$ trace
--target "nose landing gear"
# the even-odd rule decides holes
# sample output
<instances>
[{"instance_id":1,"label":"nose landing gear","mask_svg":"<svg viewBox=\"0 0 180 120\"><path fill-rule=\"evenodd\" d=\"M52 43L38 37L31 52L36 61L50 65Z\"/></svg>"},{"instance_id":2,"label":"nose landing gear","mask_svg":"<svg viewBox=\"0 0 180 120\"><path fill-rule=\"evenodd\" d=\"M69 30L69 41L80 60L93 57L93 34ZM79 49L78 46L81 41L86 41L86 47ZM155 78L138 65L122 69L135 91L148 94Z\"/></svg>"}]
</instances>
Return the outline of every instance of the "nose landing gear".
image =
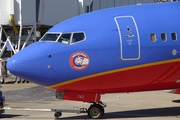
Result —
<instances>
[{"instance_id":1,"label":"nose landing gear","mask_svg":"<svg viewBox=\"0 0 180 120\"><path fill-rule=\"evenodd\" d=\"M79 111L77 107L77 109L70 110L60 109L52 109L50 110L55 112L54 117L56 118L60 118L58 117L62 116L62 112L75 113L79 114L82 113L87 113L89 117L89 118L94 119L98 119L103 117L104 113L104 109L106 106L106 104L101 102L97 103L94 103L91 105L90 106L88 109L88 110L85 108L80 108Z\"/></svg>"}]
</instances>

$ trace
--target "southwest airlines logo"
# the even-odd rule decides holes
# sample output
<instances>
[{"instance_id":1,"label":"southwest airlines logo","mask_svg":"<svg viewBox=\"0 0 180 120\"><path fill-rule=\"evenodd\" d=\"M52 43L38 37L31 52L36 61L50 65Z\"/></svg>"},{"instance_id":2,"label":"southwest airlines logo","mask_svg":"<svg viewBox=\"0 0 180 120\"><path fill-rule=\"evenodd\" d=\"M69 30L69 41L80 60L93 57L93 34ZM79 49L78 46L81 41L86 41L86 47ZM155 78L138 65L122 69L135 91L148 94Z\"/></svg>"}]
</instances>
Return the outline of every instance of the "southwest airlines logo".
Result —
<instances>
[{"instance_id":1,"label":"southwest airlines logo","mask_svg":"<svg viewBox=\"0 0 180 120\"><path fill-rule=\"evenodd\" d=\"M89 57L86 53L82 52L77 52L73 53L70 57L70 61L69 59L70 65L71 67L76 70L83 70L88 67L89 63Z\"/></svg>"}]
</instances>

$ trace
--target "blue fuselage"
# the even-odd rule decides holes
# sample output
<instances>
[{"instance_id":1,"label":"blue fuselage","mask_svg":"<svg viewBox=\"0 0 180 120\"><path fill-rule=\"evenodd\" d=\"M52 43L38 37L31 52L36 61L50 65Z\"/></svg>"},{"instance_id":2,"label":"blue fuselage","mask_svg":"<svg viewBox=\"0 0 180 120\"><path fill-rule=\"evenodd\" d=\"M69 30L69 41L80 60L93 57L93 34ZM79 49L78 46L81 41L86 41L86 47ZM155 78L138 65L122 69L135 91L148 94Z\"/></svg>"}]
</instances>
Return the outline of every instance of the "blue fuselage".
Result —
<instances>
[{"instance_id":1,"label":"blue fuselage","mask_svg":"<svg viewBox=\"0 0 180 120\"><path fill-rule=\"evenodd\" d=\"M41 40L27 47L18 53L9 60L7 66L12 73L32 82L46 86L50 86L88 76L96 75L111 71L134 66L144 65L171 60L175 60L180 58L180 14L177 13L180 9L180 2L175 3L161 3L143 5L139 5L123 7L119 7L102 10L78 16L58 24L51 28L46 34L52 34L56 33L61 35L65 33L71 34L77 32L83 32L85 38L80 42L64 44L57 41L59 40L51 41L43 41ZM74 63L70 63L71 55L76 52L82 52L87 54L88 58L84 57L89 61L83 70L73 69L71 64L77 65ZM136 73L140 75L143 73Z\"/></svg>"}]
</instances>

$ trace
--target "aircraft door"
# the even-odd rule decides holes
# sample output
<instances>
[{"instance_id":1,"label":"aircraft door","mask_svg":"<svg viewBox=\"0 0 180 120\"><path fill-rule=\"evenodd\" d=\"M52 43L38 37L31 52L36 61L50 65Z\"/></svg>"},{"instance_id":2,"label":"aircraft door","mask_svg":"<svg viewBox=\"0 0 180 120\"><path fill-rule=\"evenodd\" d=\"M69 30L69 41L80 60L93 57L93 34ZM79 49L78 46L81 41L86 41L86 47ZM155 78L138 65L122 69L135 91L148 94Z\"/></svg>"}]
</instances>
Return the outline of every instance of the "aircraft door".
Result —
<instances>
[{"instance_id":1,"label":"aircraft door","mask_svg":"<svg viewBox=\"0 0 180 120\"><path fill-rule=\"evenodd\" d=\"M119 16L114 18L118 29L120 44L120 52L121 60L136 60L140 59L140 41L139 34L138 30L137 25L134 18L131 16Z\"/></svg>"}]
</instances>

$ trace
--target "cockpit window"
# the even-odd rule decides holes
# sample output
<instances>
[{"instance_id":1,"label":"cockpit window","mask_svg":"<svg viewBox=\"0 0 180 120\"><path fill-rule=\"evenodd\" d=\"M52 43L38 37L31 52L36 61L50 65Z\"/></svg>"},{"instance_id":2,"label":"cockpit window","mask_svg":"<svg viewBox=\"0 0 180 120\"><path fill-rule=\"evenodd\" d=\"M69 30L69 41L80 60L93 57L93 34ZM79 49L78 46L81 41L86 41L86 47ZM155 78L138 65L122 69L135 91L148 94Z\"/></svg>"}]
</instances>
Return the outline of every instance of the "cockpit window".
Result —
<instances>
[{"instance_id":1,"label":"cockpit window","mask_svg":"<svg viewBox=\"0 0 180 120\"><path fill-rule=\"evenodd\" d=\"M85 39L84 33L73 33L72 42L70 43L73 43L81 41Z\"/></svg>"},{"instance_id":2,"label":"cockpit window","mask_svg":"<svg viewBox=\"0 0 180 120\"><path fill-rule=\"evenodd\" d=\"M41 41L56 41L60 34L52 33L47 33L42 37Z\"/></svg>"},{"instance_id":3,"label":"cockpit window","mask_svg":"<svg viewBox=\"0 0 180 120\"><path fill-rule=\"evenodd\" d=\"M60 38L59 37L58 42L66 44L70 44L71 34L69 33L65 33L67 34L62 34Z\"/></svg>"},{"instance_id":4,"label":"cockpit window","mask_svg":"<svg viewBox=\"0 0 180 120\"><path fill-rule=\"evenodd\" d=\"M61 34L60 39L59 37L58 42L65 44L71 44L81 41L85 39L85 34L83 32L79 32L75 33L76 32L72 33L65 33Z\"/></svg>"}]
</instances>

